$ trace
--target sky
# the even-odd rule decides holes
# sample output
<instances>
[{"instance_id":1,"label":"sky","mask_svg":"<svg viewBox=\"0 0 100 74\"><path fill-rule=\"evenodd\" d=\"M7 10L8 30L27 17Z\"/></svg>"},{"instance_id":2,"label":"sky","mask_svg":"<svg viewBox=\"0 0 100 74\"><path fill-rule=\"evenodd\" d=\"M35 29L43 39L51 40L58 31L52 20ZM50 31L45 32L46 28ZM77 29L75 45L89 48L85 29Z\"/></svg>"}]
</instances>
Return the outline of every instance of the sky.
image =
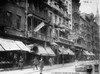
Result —
<instances>
[{"instance_id":1,"label":"sky","mask_svg":"<svg viewBox=\"0 0 100 74\"><path fill-rule=\"evenodd\" d=\"M80 12L91 13L93 13L95 16L97 13L97 8L99 11L99 15L100 13L100 7L99 9L100 5L100 0L80 0L81 5L80 8Z\"/></svg>"}]
</instances>

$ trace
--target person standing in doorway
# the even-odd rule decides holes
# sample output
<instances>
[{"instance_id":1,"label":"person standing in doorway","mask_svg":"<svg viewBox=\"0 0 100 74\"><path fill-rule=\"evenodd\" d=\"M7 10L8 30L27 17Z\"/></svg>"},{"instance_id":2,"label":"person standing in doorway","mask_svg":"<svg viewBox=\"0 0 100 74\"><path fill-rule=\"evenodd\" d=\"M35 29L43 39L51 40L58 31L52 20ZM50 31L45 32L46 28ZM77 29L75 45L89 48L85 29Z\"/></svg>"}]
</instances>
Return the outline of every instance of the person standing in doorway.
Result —
<instances>
[{"instance_id":1,"label":"person standing in doorway","mask_svg":"<svg viewBox=\"0 0 100 74\"><path fill-rule=\"evenodd\" d=\"M40 74L42 74L42 73L44 66L44 62L42 57L40 60L39 66L40 64Z\"/></svg>"}]
</instances>

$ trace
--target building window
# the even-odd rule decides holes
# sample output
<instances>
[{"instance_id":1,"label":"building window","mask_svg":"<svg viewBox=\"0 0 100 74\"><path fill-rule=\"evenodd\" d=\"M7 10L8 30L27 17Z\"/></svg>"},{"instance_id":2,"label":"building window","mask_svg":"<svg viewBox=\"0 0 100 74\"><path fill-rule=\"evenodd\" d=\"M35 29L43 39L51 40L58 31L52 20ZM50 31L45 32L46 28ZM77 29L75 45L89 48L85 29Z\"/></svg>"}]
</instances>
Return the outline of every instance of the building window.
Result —
<instances>
[{"instance_id":1,"label":"building window","mask_svg":"<svg viewBox=\"0 0 100 74\"><path fill-rule=\"evenodd\" d=\"M61 23L61 18L59 18L59 26Z\"/></svg>"},{"instance_id":2,"label":"building window","mask_svg":"<svg viewBox=\"0 0 100 74\"><path fill-rule=\"evenodd\" d=\"M52 20L53 17L52 14L53 16L52 12L49 12L50 22L53 22L53 18Z\"/></svg>"},{"instance_id":3,"label":"building window","mask_svg":"<svg viewBox=\"0 0 100 74\"><path fill-rule=\"evenodd\" d=\"M55 24L57 21L57 16L55 14Z\"/></svg>"},{"instance_id":4,"label":"building window","mask_svg":"<svg viewBox=\"0 0 100 74\"><path fill-rule=\"evenodd\" d=\"M19 29L20 29L21 17L22 16L17 15L16 18L17 16L16 21L16 28Z\"/></svg>"},{"instance_id":5,"label":"building window","mask_svg":"<svg viewBox=\"0 0 100 74\"><path fill-rule=\"evenodd\" d=\"M70 3L69 5L69 11L71 12L72 11L72 7Z\"/></svg>"},{"instance_id":6,"label":"building window","mask_svg":"<svg viewBox=\"0 0 100 74\"><path fill-rule=\"evenodd\" d=\"M52 12L49 12L49 16L52 17Z\"/></svg>"},{"instance_id":7,"label":"building window","mask_svg":"<svg viewBox=\"0 0 100 74\"><path fill-rule=\"evenodd\" d=\"M81 44L81 38L78 38L77 40L77 44Z\"/></svg>"},{"instance_id":8,"label":"building window","mask_svg":"<svg viewBox=\"0 0 100 74\"><path fill-rule=\"evenodd\" d=\"M28 31L30 31L32 26L31 27L32 22L31 24L32 20L31 17L28 17Z\"/></svg>"},{"instance_id":9,"label":"building window","mask_svg":"<svg viewBox=\"0 0 100 74\"><path fill-rule=\"evenodd\" d=\"M63 19L63 23L65 26L65 19Z\"/></svg>"},{"instance_id":10,"label":"building window","mask_svg":"<svg viewBox=\"0 0 100 74\"><path fill-rule=\"evenodd\" d=\"M48 28L48 30L47 35L51 37L51 33L52 29L50 25Z\"/></svg>"},{"instance_id":11,"label":"building window","mask_svg":"<svg viewBox=\"0 0 100 74\"><path fill-rule=\"evenodd\" d=\"M10 28L11 26L12 28L12 13L8 11L7 11L6 15L7 15L5 23L6 22Z\"/></svg>"}]
</instances>

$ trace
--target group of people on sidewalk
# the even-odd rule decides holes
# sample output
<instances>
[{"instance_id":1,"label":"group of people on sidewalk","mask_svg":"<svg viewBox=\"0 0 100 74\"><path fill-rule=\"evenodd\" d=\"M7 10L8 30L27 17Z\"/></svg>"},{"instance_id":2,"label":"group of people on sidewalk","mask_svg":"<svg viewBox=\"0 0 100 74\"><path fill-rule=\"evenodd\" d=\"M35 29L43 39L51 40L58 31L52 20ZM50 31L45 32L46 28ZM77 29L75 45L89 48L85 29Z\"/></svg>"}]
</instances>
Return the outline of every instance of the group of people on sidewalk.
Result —
<instances>
[{"instance_id":1,"label":"group of people on sidewalk","mask_svg":"<svg viewBox=\"0 0 100 74\"><path fill-rule=\"evenodd\" d=\"M44 66L44 61L42 56L40 60L39 60L35 57L32 62L33 62L33 70L36 70L34 69L38 70L38 66L39 66L40 72L40 74L42 74L42 73ZM51 67L53 65L53 61L52 58L49 58L49 63Z\"/></svg>"},{"instance_id":2,"label":"group of people on sidewalk","mask_svg":"<svg viewBox=\"0 0 100 74\"><path fill-rule=\"evenodd\" d=\"M38 64L40 68L40 74L42 74L43 69L44 67L44 63L43 58L42 56L40 60L39 60L35 57L32 62L33 62L33 70L35 70L35 67L38 71Z\"/></svg>"},{"instance_id":3,"label":"group of people on sidewalk","mask_svg":"<svg viewBox=\"0 0 100 74\"><path fill-rule=\"evenodd\" d=\"M13 62L15 68L16 67L18 66L20 69L23 69L24 62L24 58L21 56L20 56L18 61L16 55L14 58L14 64Z\"/></svg>"},{"instance_id":4,"label":"group of people on sidewalk","mask_svg":"<svg viewBox=\"0 0 100 74\"><path fill-rule=\"evenodd\" d=\"M44 60L42 56L40 59L40 60L35 56L33 60L32 58L32 64L33 70L40 70L40 74L42 74L42 73L44 66ZM24 64L24 58L21 56L20 56L18 64L18 66L22 71ZM48 61L50 66L52 66L54 61L51 57L48 59ZM15 62L16 64L14 65L17 65L17 63L16 59Z\"/></svg>"}]
</instances>

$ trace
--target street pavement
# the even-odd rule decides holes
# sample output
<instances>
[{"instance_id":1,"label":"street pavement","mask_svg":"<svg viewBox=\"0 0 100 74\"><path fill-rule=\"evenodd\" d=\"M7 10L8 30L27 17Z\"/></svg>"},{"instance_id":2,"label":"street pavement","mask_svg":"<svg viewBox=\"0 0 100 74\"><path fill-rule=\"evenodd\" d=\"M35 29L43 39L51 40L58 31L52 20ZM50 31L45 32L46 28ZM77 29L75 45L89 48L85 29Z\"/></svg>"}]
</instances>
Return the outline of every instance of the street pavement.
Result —
<instances>
[{"instance_id":1,"label":"street pavement","mask_svg":"<svg viewBox=\"0 0 100 74\"><path fill-rule=\"evenodd\" d=\"M75 66L77 66L77 65L81 65L81 64L94 64L95 63L95 61L77 61L78 62L68 63L63 65L63 64L60 64L60 65L46 66L44 67L43 74L87 74L82 72L82 73L80 72L80 73L78 73L75 71ZM23 70L2 71L2 72L0 72L0 74L39 74L40 72L39 70L33 70L33 68L23 69ZM94 72L92 74L97 74L97 73L94 73ZM99 73L98 74L99 74Z\"/></svg>"}]
</instances>

